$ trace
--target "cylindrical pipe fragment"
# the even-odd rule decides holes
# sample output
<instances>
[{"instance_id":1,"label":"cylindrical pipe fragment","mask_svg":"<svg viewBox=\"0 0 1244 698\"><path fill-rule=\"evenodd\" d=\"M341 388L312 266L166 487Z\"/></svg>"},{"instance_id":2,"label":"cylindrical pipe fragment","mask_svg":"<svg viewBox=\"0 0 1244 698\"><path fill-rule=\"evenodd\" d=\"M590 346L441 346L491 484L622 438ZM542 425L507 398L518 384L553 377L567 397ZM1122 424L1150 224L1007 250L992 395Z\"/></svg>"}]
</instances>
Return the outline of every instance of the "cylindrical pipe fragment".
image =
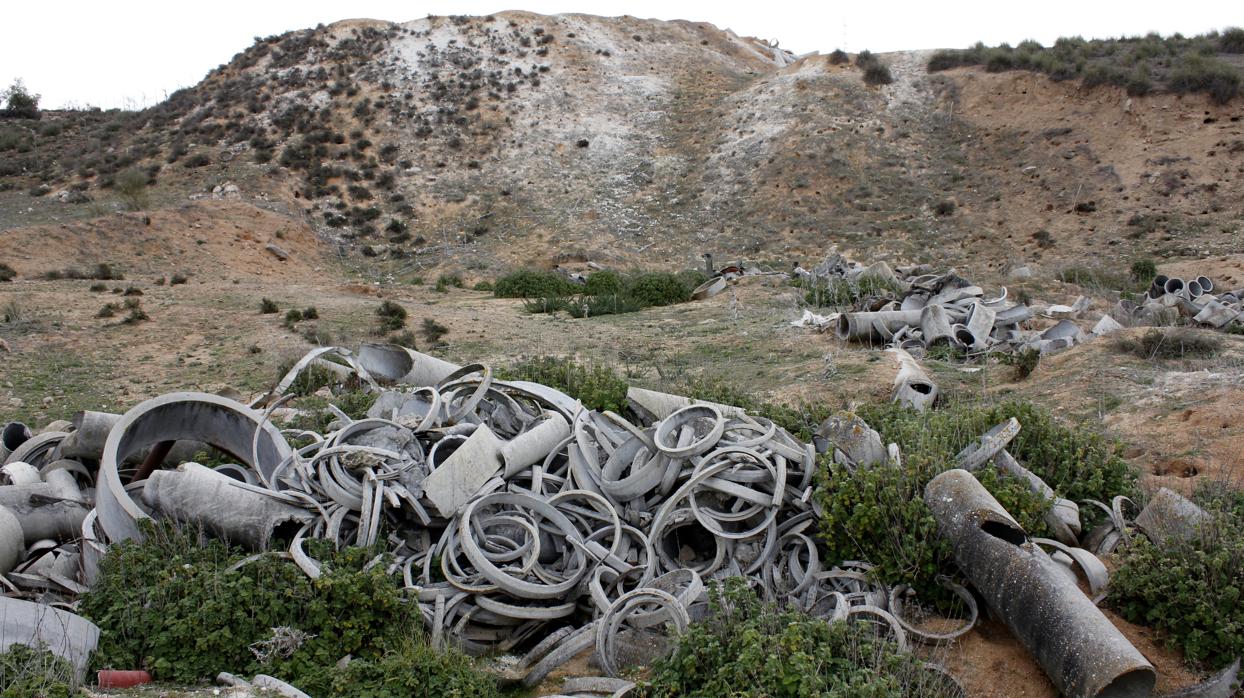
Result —
<instances>
[{"instance_id":1,"label":"cylindrical pipe fragment","mask_svg":"<svg viewBox=\"0 0 1244 698\"><path fill-rule=\"evenodd\" d=\"M369 374L385 380L422 387L437 385L462 367L426 354L393 344L365 343L359 347L358 362Z\"/></svg>"},{"instance_id":2,"label":"cylindrical pipe fragment","mask_svg":"<svg viewBox=\"0 0 1244 698\"><path fill-rule=\"evenodd\" d=\"M1170 277L1164 284L1164 291L1168 294L1176 294L1184 290L1185 284L1183 279L1176 277Z\"/></svg>"},{"instance_id":3,"label":"cylindrical pipe fragment","mask_svg":"<svg viewBox=\"0 0 1244 698\"><path fill-rule=\"evenodd\" d=\"M1202 275L1197 277L1196 281L1204 293L1212 293L1215 287L1212 281L1209 277Z\"/></svg>"},{"instance_id":4,"label":"cylindrical pipe fragment","mask_svg":"<svg viewBox=\"0 0 1244 698\"><path fill-rule=\"evenodd\" d=\"M61 455L66 458L100 460L109 431L121 419L121 415L94 411L83 411L74 415L72 422L75 428L61 444Z\"/></svg>"},{"instance_id":5,"label":"cylindrical pipe fragment","mask_svg":"<svg viewBox=\"0 0 1244 698\"><path fill-rule=\"evenodd\" d=\"M1034 655L1061 694L1075 698L1149 695L1157 679L1153 667L1044 551L1027 540L1025 532L970 472L955 468L933 478L926 487L924 498L937 522L940 534L951 543L956 563L999 617Z\"/></svg>"},{"instance_id":6,"label":"cylindrical pipe fragment","mask_svg":"<svg viewBox=\"0 0 1244 698\"><path fill-rule=\"evenodd\" d=\"M945 310L941 305L931 305L924 306L921 312L920 325L924 342L926 347L931 347L939 343L948 343L953 341L953 331Z\"/></svg>"},{"instance_id":7,"label":"cylindrical pipe fragment","mask_svg":"<svg viewBox=\"0 0 1244 698\"><path fill-rule=\"evenodd\" d=\"M32 432L24 423L18 422L8 422L0 432L0 463L3 463L11 453L33 436Z\"/></svg>"},{"instance_id":8,"label":"cylindrical pipe fragment","mask_svg":"<svg viewBox=\"0 0 1244 698\"><path fill-rule=\"evenodd\" d=\"M835 327L835 333L838 338L843 340L870 341L876 338L887 342L900 328L919 324L922 310L893 310L891 311L846 313L839 314Z\"/></svg>"},{"instance_id":9,"label":"cylindrical pipe fragment","mask_svg":"<svg viewBox=\"0 0 1244 698\"><path fill-rule=\"evenodd\" d=\"M538 424L505 443L501 449L501 455L504 466L504 477L509 478L531 465L542 461L553 449L571 434L568 422L557 412L547 412L545 418Z\"/></svg>"},{"instance_id":10,"label":"cylindrical pipe fragment","mask_svg":"<svg viewBox=\"0 0 1244 698\"><path fill-rule=\"evenodd\" d=\"M266 481L278 465L291 455L290 447L276 427L262 419L261 414L237 402L217 395L190 392L166 394L141 403L126 413L110 432L100 463L96 499L100 525L112 543L141 536L136 521L148 517L126 490L119 473L118 464L156 443L171 440L192 440L204 442L232 456L234 460L257 470Z\"/></svg>"},{"instance_id":11,"label":"cylindrical pipe fragment","mask_svg":"<svg viewBox=\"0 0 1244 698\"><path fill-rule=\"evenodd\" d=\"M253 550L265 550L278 528L285 524L294 524L294 531L314 518L305 510L279 501L259 488L247 485L199 464L190 462L181 465L175 470L159 470L152 473L143 490L142 496L145 503L153 509L178 521L202 525L218 537Z\"/></svg>"},{"instance_id":12,"label":"cylindrical pipe fragment","mask_svg":"<svg viewBox=\"0 0 1244 698\"><path fill-rule=\"evenodd\" d=\"M899 366L895 376L893 401L902 405L922 412L935 403L939 392L937 386L929 377L914 358L902 348L891 348L886 350L894 354Z\"/></svg>"},{"instance_id":13,"label":"cylindrical pipe fragment","mask_svg":"<svg viewBox=\"0 0 1244 698\"><path fill-rule=\"evenodd\" d=\"M1204 291L1199 282L1195 280L1187 282L1186 286L1187 294L1190 299L1196 299L1203 295Z\"/></svg>"},{"instance_id":14,"label":"cylindrical pipe fragment","mask_svg":"<svg viewBox=\"0 0 1244 698\"><path fill-rule=\"evenodd\" d=\"M13 570L26 547L24 531L16 513L7 507L0 505L0 575L6 575Z\"/></svg>"}]
</instances>

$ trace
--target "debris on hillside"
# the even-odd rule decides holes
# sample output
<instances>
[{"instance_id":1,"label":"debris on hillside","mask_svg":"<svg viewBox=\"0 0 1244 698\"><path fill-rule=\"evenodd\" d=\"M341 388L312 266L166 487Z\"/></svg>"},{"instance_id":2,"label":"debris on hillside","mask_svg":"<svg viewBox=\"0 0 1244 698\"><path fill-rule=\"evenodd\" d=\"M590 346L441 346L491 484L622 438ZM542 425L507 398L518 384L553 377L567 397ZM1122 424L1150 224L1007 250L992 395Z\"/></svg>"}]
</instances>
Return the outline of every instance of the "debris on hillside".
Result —
<instances>
[{"instance_id":1,"label":"debris on hillside","mask_svg":"<svg viewBox=\"0 0 1244 698\"><path fill-rule=\"evenodd\" d=\"M807 289L810 303L854 306L854 310L819 315L808 309L791 325L831 331L841 340L881 344L910 352L922 352L942 344L967 356L1028 351L1045 355L1122 329L1125 324L1171 325L1184 322L1220 329L1244 326L1244 288L1215 295L1213 282L1205 276L1190 281L1158 275L1141 303L1123 298L1111 312L1103 314L1088 333L1075 321L1088 311L1092 302L1083 295L1070 305L1054 304L1043 308L1039 316L1058 321L1040 329L1027 329L1037 314L1025 303L1009 303L1005 286L995 297L986 297L983 289L951 271L935 275L926 264L892 270L884 261L866 267L834 253L810 272L799 269L791 275L796 284Z\"/></svg>"},{"instance_id":2,"label":"debris on hillside","mask_svg":"<svg viewBox=\"0 0 1244 698\"><path fill-rule=\"evenodd\" d=\"M171 393L145 401L121 416L87 412L34 433L19 423L4 427L5 483L0 489L0 560L8 574L8 595L49 611L89 589L109 544L143 537L139 521L151 517L195 524L211 535L259 552L280 547L312 579L324 571L303 543L314 537L340 546L382 546L392 554L386 570L413 594L434 647L456 646L475 656L525 653L496 660L496 669L512 681L533 687L571 658L594 647L597 664L611 679L583 679L582 691L627 689L616 676L666 655L687 625L708 613L707 585L726 577L746 577L767 601L781 601L829 622L862 619L883 629L899 647L950 642L975 626L978 610L970 592L947 581L969 611L952 629L935 632L906 619L905 610L915 602L909 589L887 587L871 576L868 562L820 560L812 493L819 452L850 472L899 466L902 454L853 413L843 413L823 423L813 443L803 443L770 420L727 406L632 387L627 396L634 418L586 409L576 399L539 383L497 380L485 364L460 366L395 345L364 344L358 353L334 346L313 350L296 363L271 392L247 404L207 393ZM1105 568L1091 550L1079 547L1080 512L1005 452L1021 425L1012 419L981 437L945 476L976 482L970 471L992 463L1054 503L1047 518L1059 541L1029 540L995 501L984 509L930 483L926 498L956 550L962 571L1031 648L1060 687L1119 685L1126 670L1136 685L1152 684L1152 669L1120 635L1105 645L1075 631L1082 624L1114 630L1074 582L1079 573L1096 595L1105 585ZM352 419L339 410L325 430L283 429L272 423L300 375L316 366L377 396L364 418ZM899 394L917 408L935 391L897 348ZM96 636L41 634L51 651L80 664ZM1021 555L1032 583L1022 598L997 591L1010 575L1005 557ZM1029 631L1053 618L1068 628L1054 648L1032 645ZM969 508L989 512L1006 530L994 536L964 519ZM208 468L186 456L211 447L234 461ZM1131 529L1116 500L1115 540ZM25 615L8 613L4 637ZM1040 618L1017 607L1043 607ZM90 623L59 609L70 623ZM977 559L987 548L994 562Z\"/></svg>"}]
</instances>

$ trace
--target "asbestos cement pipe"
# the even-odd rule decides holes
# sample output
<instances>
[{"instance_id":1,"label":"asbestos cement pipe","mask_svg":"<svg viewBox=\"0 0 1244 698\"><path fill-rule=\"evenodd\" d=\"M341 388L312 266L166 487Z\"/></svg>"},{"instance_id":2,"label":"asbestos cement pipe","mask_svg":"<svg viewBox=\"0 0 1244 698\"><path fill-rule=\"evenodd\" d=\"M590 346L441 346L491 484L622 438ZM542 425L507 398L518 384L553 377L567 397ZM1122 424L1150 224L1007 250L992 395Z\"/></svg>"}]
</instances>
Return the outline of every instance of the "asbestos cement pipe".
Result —
<instances>
[{"instance_id":1,"label":"asbestos cement pipe","mask_svg":"<svg viewBox=\"0 0 1244 698\"><path fill-rule=\"evenodd\" d=\"M906 350L895 347L886 350L895 356L899 366L895 376L893 401L899 404L917 411L923 411L934 404L939 394L938 388L919 364Z\"/></svg>"},{"instance_id":2,"label":"asbestos cement pipe","mask_svg":"<svg viewBox=\"0 0 1244 698\"><path fill-rule=\"evenodd\" d=\"M929 304L921 310L920 325L923 339L926 347L931 347L940 343L953 343L954 339L953 329L945 310L941 305Z\"/></svg>"},{"instance_id":3,"label":"asbestos cement pipe","mask_svg":"<svg viewBox=\"0 0 1244 698\"><path fill-rule=\"evenodd\" d=\"M842 340L869 341L876 339L887 341L898 331L904 327L920 325L922 310L892 310L890 311L843 313L839 315L835 327L835 335Z\"/></svg>"},{"instance_id":4,"label":"asbestos cement pipe","mask_svg":"<svg viewBox=\"0 0 1244 698\"><path fill-rule=\"evenodd\" d=\"M514 476L529 466L542 461L561 443L571 434L570 426L564 417L556 412L547 412L546 417L533 427L515 437L503 445L500 452L506 478Z\"/></svg>"},{"instance_id":5,"label":"asbestos cement pipe","mask_svg":"<svg viewBox=\"0 0 1244 698\"><path fill-rule=\"evenodd\" d=\"M218 537L253 550L265 550L273 537L278 536L281 529L289 530L290 536L315 517L307 510L284 503L257 487L248 485L197 463L188 462L173 470L160 470L151 474L142 491L143 501L154 510L180 522L202 525Z\"/></svg>"},{"instance_id":6,"label":"asbestos cement pipe","mask_svg":"<svg viewBox=\"0 0 1244 698\"><path fill-rule=\"evenodd\" d=\"M0 505L0 575L7 575L15 567L26 547L24 532L21 524L15 512L8 507Z\"/></svg>"},{"instance_id":7,"label":"asbestos cement pipe","mask_svg":"<svg viewBox=\"0 0 1244 698\"><path fill-rule=\"evenodd\" d=\"M365 343L360 346L358 354L358 362L369 374L388 381L420 387L437 385L462 367L429 355L394 344Z\"/></svg>"},{"instance_id":8,"label":"asbestos cement pipe","mask_svg":"<svg viewBox=\"0 0 1244 698\"><path fill-rule=\"evenodd\" d=\"M83 411L74 415L72 421L75 428L61 444L61 456L65 458L98 460L101 456L110 430L121 419L122 415L93 411Z\"/></svg>"},{"instance_id":9,"label":"asbestos cement pipe","mask_svg":"<svg viewBox=\"0 0 1244 698\"><path fill-rule=\"evenodd\" d=\"M1166 294L1176 294L1184 290L1185 286L1184 280L1177 277L1171 277L1173 278L1168 278L1164 285L1164 290Z\"/></svg>"},{"instance_id":10,"label":"asbestos cement pipe","mask_svg":"<svg viewBox=\"0 0 1244 698\"><path fill-rule=\"evenodd\" d=\"M1150 696L1157 678L1153 667L1072 581L1060 564L1027 539L1026 533L969 471L954 468L930 480L923 496L937 522L940 535L950 542L957 564L988 604L1035 657L1061 694L1074 698Z\"/></svg>"},{"instance_id":11,"label":"asbestos cement pipe","mask_svg":"<svg viewBox=\"0 0 1244 698\"><path fill-rule=\"evenodd\" d=\"M263 419L262 414L228 398L207 393L183 392L166 394L143 402L128 411L110 432L101 458L96 494L99 524L111 542L142 538L136 522L149 517L131 497L120 477L119 464L155 444L166 441L192 440L206 443L230 455L235 462L245 464L258 472L266 482L280 463L290 457L291 449L277 428Z\"/></svg>"}]
</instances>

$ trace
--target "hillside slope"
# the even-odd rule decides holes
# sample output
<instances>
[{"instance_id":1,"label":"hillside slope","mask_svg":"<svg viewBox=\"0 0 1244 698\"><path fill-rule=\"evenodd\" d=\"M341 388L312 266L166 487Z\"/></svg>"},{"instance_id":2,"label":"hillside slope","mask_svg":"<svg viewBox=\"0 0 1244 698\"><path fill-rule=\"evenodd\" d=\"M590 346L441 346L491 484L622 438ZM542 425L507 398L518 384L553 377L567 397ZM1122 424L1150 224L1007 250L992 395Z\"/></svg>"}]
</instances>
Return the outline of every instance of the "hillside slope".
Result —
<instances>
[{"instance_id":1,"label":"hillside slope","mask_svg":"<svg viewBox=\"0 0 1244 698\"><path fill-rule=\"evenodd\" d=\"M585 261L674 267L698 265L701 253L781 265L819 257L833 244L869 257L950 264L977 274L999 273L1020 262L1057 266L1106 252L1112 258L1226 255L1238 246L1244 160L1240 99L1222 106L1203 95L1129 97L1117 86L1087 88L1032 73L963 68L929 75L924 52L883 55L897 79L890 86L866 86L857 67L816 55L799 58L704 23L507 12L483 18L433 17L397 24L361 19L262 39L196 85L141 113L49 113L42 122L8 122L0 147L10 147L0 178L2 227L100 214L107 210L118 174L137 168L155 179L154 206L208 197L213 187L232 182L259 206L278 201L327 240L368 257L369 268L454 267L476 270Z\"/></svg>"}]
</instances>

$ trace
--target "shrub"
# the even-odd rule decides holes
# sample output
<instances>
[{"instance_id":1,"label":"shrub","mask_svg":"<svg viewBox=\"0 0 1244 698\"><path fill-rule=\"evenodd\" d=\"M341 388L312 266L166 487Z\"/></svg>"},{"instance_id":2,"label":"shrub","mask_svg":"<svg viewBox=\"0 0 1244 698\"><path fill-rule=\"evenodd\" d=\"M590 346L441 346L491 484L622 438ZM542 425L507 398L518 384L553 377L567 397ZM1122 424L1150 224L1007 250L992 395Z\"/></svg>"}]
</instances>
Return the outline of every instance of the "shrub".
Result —
<instances>
[{"instance_id":1,"label":"shrub","mask_svg":"<svg viewBox=\"0 0 1244 698\"><path fill-rule=\"evenodd\" d=\"M883 85L893 83L893 78L889 67L879 62L867 65L864 70L863 81L869 85Z\"/></svg>"},{"instance_id":2,"label":"shrub","mask_svg":"<svg viewBox=\"0 0 1244 698\"><path fill-rule=\"evenodd\" d=\"M903 291L895 281L869 273L850 279L832 277L796 280L795 285L805 290L805 302L817 307L834 307L854 305L862 300L883 297L895 297Z\"/></svg>"},{"instance_id":3,"label":"shrub","mask_svg":"<svg viewBox=\"0 0 1244 698\"><path fill-rule=\"evenodd\" d=\"M4 99L6 107L0 114L4 117L32 119L39 119L41 115L37 105L41 95L30 93L25 87L22 81L18 79L8 88L0 93L0 98Z\"/></svg>"},{"instance_id":4,"label":"shrub","mask_svg":"<svg viewBox=\"0 0 1244 698\"><path fill-rule=\"evenodd\" d=\"M1138 259L1132 262L1130 269L1131 277L1132 281L1141 284L1150 284L1157 274L1156 263L1151 259Z\"/></svg>"},{"instance_id":5,"label":"shrub","mask_svg":"<svg viewBox=\"0 0 1244 698\"><path fill-rule=\"evenodd\" d=\"M595 272L589 275L582 292L591 295L617 294L623 291L623 278L618 272L605 270Z\"/></svg>"},{"instance_id":6,"label":"shrub","mask_svg":"<svg viewBox=\"0 0 1244 698\"><path fill-rule=\"evenodd\" d=\"M1231 27L1222 31L1219 41L1219 50L1225 53L1237 54L1244 53L1244 28L1236 27Z\"/></svg>"},{"instance_id":7,"label":"shrub","mask_svg":"<svg viewBox=\"0 0 1244 698\"><path fill-rule=\"evenodd\" d=\"M1108 501L1117 494L1134 495L1136 475L1119 455L1117 446L1106 442L1094 431L1060 425L1050 413L1029 403L1016 402L993 406L962 405L921 414L893 404L864 406L858 415L881 434L883 443L898 443L902 453L902 467L861 469L853 473L828 462L819 469L816 496L823 510L820 526L828 560L867 560L876 565L875 574L886 583L908 582L924 600L945 603L950 595L935 582L936 575L952 571L948 544L938 536L936 524L922 498L927 481L955 464L955 455L992 427L1014 416L1023 428L1007 450L1061 496L1074 501L1093 499ZM1047 534L1042 516L1049 504L1029 491L1028 484L1003 475L995 468L985 467L976 472L978 479L1033 537ZM1095 513L1088 506L1081 510L1086 530L1093 525Z\"/></svg>"},{"instance_id":8,"label":"shrub","mask_svg":"<svg viewBox=\"0 0 1244 698\"><path fill-rule=\"evenodd\" d=\"M1179 649L1187 659L1214 670L1223 667L1244 653L1244 605L1241 601L1241 581L1244 577L1244 522L1239 508L1232 510L1230 500L1201 499L1216 523L1203 527L1201 537L1193 540L1167 540L1160 546L1137 534L1118 556L1118 566L1111 576L1110 602L1126 620L1152 626L1166 634L1168 644ZM1215 489L1230 492L1232 487L1218 482Z\"/></svg>"},{"instance_id":9,"label":"shrub","mask_svg":"<svg viewBox=\"0 0 1244 698\"><path fill-rule=\"evenodd\" d=\"M260 309L261 314L271 314L279 312L279 305L273 300L266 298L261 298Z\"/></svg>"},{"instance_id":10,"label":"shrub","mask_svg":"<svg viewBox=\"0 0 1244 698\"><path fill-rule=\"evenodd\" d=\"M1059 281L1076 284L1087 289L1098 290L1125 291L1133 291L1140 290L1130 276L1110 269L1080 266L1070 266L1059 270L1055 276Z\"/></svg>"},{"instance_id":11,"label":"shrub","mask_svg":"<svg viewBox=\"0 0 1244 698\"><path fill-rule=\"evenodd\" d=\"M544 298L571 295L580 291L581 287L556 272L535 270L521 270L503 276L496 280L493 291L495 296L499 298Z\"/></svg>"},{"instance_id":12,"label":"shrub","mask_svg":"<svg viewBox=\"0 0 1244 698\"><path fill-rule=\"evenodd\" d=\"M211 164L211 159L206 153L196 153L183 161L183 166L187 168L199 168Z\"/></svg>"},{"instance_id":13,"label":"shrub","mask_svg":"<svg viewBox=\"0 0 1244 698\"><path fill-rule=\"evenodd\" d=\"M139 211L149 206L149 198L147 194L147 188L149 181L147 174L142 170L134 168L126 171L117 176L114 187L126 209L132 211Z\"/></svg>"},{"instance_id":14,"label":"shrub","mask_svg":"<svg viewBox=\"0 0 1244 698\"><path fill-rule=\"evenodd\" d=\"M21 644L11 644L0 656L0 698L26 698L32 696L43 698L68 698L73 694L74 668L70 662L54 655L44 647L34 648Z\"/></svg>"},{"instance_id":15,"label":"shrub","mask_svg":"<svg viewBox=\"0 0 1244 698\"><path fill-rule=\"evenodd\" d=\"M391 332L402 329L405 325L408 314L405 308L398 304L392 301L386 300L377 308L376 313L379 319L380 334Z\"/></svg>"},{"instance_id":16,"label":"shrub","mask_svg":"<svg viewBox=\"0 0 1244 698\"><path fill-rule=\"evenodd\" d=\"M0 263L0 282L6 282L11 281L17 276L16 271L12 267L5 263Z\"/></svg>"},{"instance_id":17,"label":"shrub","mask_svg":"<svg viewBox=\"0 0 1244 698\"><path fill-rule=\"evenodd\" d=\"M1221 351L1223 342L1221 338L1210 333L1184 328L1164 330L1154 328L1147 331L1140 337L1122 337L1115 340L1115 350L1149 360L1190 359L1211 357Z\"/></svg>"},{"instance_id":18,"label":"shrub","mask_svg":"<svg viewBox=\"0 0 1244 698\"><path fill-rule=\"evenodd\" d=\"M410 641L376 659L353 659L343 669L332 665L321 666L307 673L298 683L299 688L313 695L336 696L366 696L370 698L407 698L411 696L451 696L465 698L489 698L501 696L496 679L481 671L462 653L455 651L436 651L425 643Z\"/></svg>"},{"instance_id":19,"label":"shrub","mask_svg":"<svg viewBox=\"0 0 1244 698\"><path fill-rule=\"evenodd\" d=\"M110 318L115 316L120 307L117 303L107 303L96 313L95 318Z\"/></svg>"},{"instance_id":20,"label":"shrub","mask_svg":"<svg viewBox=\"0 0 1244 698\"><path fill-rule=\"evenodd\" d=\"M849 63L849 58L848 54L840 49L836 49L829 54L829 63L832 65L841 65Z\"/></svg>"},{"instance_id":21,"label":"shrub","mask_svg":"<svg viewBox=\"0 0 1244 698\"><path fill-rule=\"evenodd\" d=\"M431 318L424 318L421 324L421 331L425 340L431 345L439 344L441 339L449 332L449 328Z\"/></svg>"},{"instance_id":22,"label":"shrub","mask_svg":"<svg viewBox=\"0 0 1244 698\"><path fill-rule=\"evenodd\" d=\"M891 698L938 698L951 695L948 685L913 655L900 652L892 639L878 636L869 623L830 622L759 601L743 579L735 577L711 587L709 616L693 625L680 638L672 655L657 662L648 681L643 682L631 693L642 698L706 698L722 696L741 698L795 698L803 696L873 696Z\"/></svg>"},{"instance_id":23,"label":"shrub","mask_svg":"<svg viewBox=\"0 0 1244 698\"><path fill-rule=\"evenodd\" d=\"M323 694L322 673L348 653L357 660L378 661L392 653L400 653L421 640L417 633L422 623L417 606L407 601L398 585L385 573L386 564L366 566L378 551L364 548L347 548L335 553L330 541L308 540L306 552L323 563L324 575L312 581L288 560L263 555L230 572L229 567L248 556L246 552L165 524L144 523L145 542L127 541L112 546L100 565L100 576L93 589L82 597L80 612L101 627L100 643L92 662L99 667L145 668L158 680L190 684L213 678L221 670L243 675L267 673L301 685L317 695ZM275 628L294 628L307 637L288 657L275 656L263 665L250 648L273 638Z\"/></svg>"},{"instance_id":24,"label":"shrub","mask_svg":"<svg viewBox=\"0 0 1244 698\"><path fill-rule=\"evenodd\" d=\"M143 310L139 304L128 305L130 313L122 320L122 324L131 325L149 320L150 316Z\"/></svg>"},{"instance_id":25,"label":"shrub","mask_svg":"<svg viewBox=\"0 0 1244 698\"><path fill-rule=\"evenodd\" d=\"M624 285L624 293L640 302L645 306L662 306L689 301L694 287L690 287L675 274L667 272L647 272L633 275L627 278Z\"/></svg>"},{"instance_id":26,"label":"shrub","mask_svg":"<svg viewBox=\"0 0 1244 698\"><path fill-rule=\"evenodd\" d=\"M447 292L448 288L464 288L464 282L462 278L459 274L450 274L446 275L442 274L438 278L434 289L439 292Z\"/></svg>"},{"instance_id":27,"label":"shrub","mask_svg":"<svg viewBox=\"0 0 1244 698\"><path fill-rule=\"evenodd\" d=\"M293 329L297 322L301 321L303 318L302 312L297 309L291 309L286 312L284 320L284 324L288 329Z\"/></svg>"},{"instance_id":28,"label":"shrub","mask_svg":"<svg viewBox=\"0 0 1244 698\"><path fill-rule=\"evenodd\" d=\"M1168 87L1178 93L1203 91L1208 93L1217 103L1225 104L1240 93L1240 75L1234 67L1218 60L1198 55L1185 55L1168 76Z\"/></svg>"},{"instance_id":29,"label":"shrub","mask_svg":"<svg viewBox=\"0 0 1244 698\"><path fill-rule=\"evenodd\" d=\"M586 408L601 411L608 410L621 413L626 409L627 382L607 367L599 365L584 365L569 357L538 356L522 359L510 365L498 368L497 375L504 380L521 380L537 382L559 390L582 402Z\"/></svg>"},{"instance_id":30,"label":"shrub","mask_svg":"<svg viewBox=\"0 0 1244 698\"><path fill-rule=\"evenodd\" d=\"M1031 375L1039 365L1041 354L1039 350L1030 347L1026 347L1017 351L1004 355L1002 361L1007 364L1015 367L1017 377L1022 380Z\"/></svg>"},{"instance_id":31,"label":"shrub","mask_svg":"<svg viewBox=\"0 0 1244 698\"><path fill-rule=\"evenodd\" d=\"M955 211L956 205L954 201L949 199L945 199L939 201L935 206L935 213L939 216L949 216Z\"/></svg>"},{"instance_id":32,"label":"shrub","mask_svg":"<svg viewBox=\"0 0 1244 698\"><path fill-rule=\"evenodd\" d=\"M314 306L310 306L312 307L308 307L301 312L302 319L311 320L319 318L318 311Z\"/></svg>"},{"instance_id":33,"label":"shrub","mask_svg":"<svg viewBox=\"0 0 1244 698\"><path fill-rule=\"evenodd\" d=\"M494 291L492 282L484 281L480 281L473 286L473 290L486 292L490 292Z\"/></svg>"}]
</instances>

